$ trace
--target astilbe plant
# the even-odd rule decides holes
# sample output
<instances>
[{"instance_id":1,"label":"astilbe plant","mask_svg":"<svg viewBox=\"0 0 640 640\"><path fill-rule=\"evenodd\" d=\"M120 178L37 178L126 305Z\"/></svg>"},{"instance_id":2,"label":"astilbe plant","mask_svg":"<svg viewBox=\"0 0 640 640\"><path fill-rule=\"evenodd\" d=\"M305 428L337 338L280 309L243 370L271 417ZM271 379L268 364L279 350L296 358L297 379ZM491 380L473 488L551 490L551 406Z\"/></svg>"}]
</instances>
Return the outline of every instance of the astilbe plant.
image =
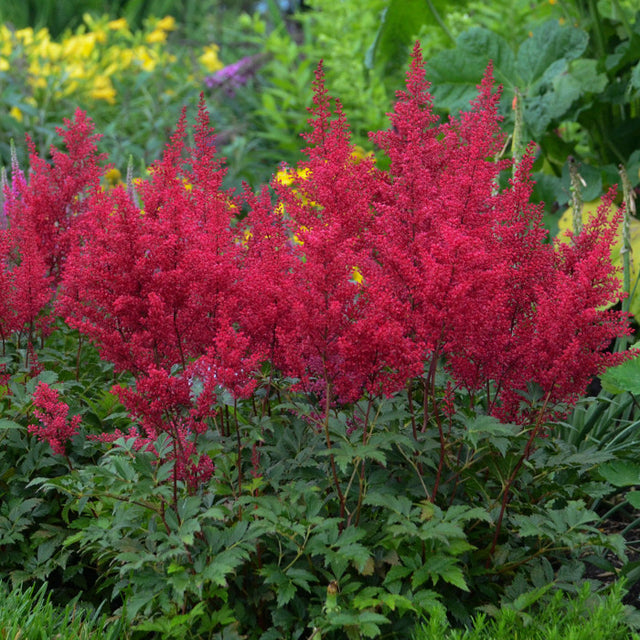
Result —
<instances>
[{"instance_id":1,"label":"astilbe plant","mask_svg":"<svg viewBox=\"0 0 640 640\"><path fill-rule=\"evenodd\" d=\"M444 440L441 418L447 411L434 384L437 367L443 361L457 386L485 401L487 410L505 420L534 424L533 437L560 403L572 403L590 378L624 356L601 352L611 338L626 331L626 315L602 309L619 296L608 257L616 228L602 212L569 246L548 245L539 206L531 204L531 152L515 168L507 189L498 187L500 173L511 168L511 161L498 159L504 143L497 108L499 97L488 70L470 111L441 124L434 116L420 51L416 48L405 91L399 92L390 128L371 137L390 157L390 171L379 171L372 157L357 158L339 101L333 110L318 68L306 158L295 170L286 168L271 182L277 198L274 207L267 192L243 195L250 210L237 230L232 223L240 204L221 188L224 171L216 153L204 103L200 107L193 149L186 149L184 114L163 157L137 187L144 208L124 185L107 191L94 190L86 203L91 211L77 222L83 240L73 246L58 305L68 322L96 341L105 358L143 378L155 369L189 371L202 381L212 402L218 387L228 389L235 398L250 397L255 385L251 375L263 358L319 400L319 421L325 428L330 408L397 392L423 372L424 431L434 419ZM527 401L525 396L533 383L542 389L543 404Z\"/></svg>"},{"instance_id":2,"label":"astilbe plant","mask_svg":"<svg viewBox=\"0 0 640 640\"><path fill-rule=\"evenodd\" d=\"M2 224L0 229L3 272L1 278L5 301L0 322L3 344L12 333L26 331L31 342L35 328L46 329L52 319L52 314L42 314L45 307L51 303L55 295L55 288L60 281L67 255L75 242L75 229L78 218L86 211L88 194L98 188L102 171L100 164L106 157L97 153L98 134L94 134L94 125L84 112L78 109L73 120L65 120L65 125L57 130L66 148L66 152L51 146L51 162L39 155L33 142L28 137L30 173L26 177L13 155L10 180L3 179L3 197Z\"/></svg>"},{"instance_id":3,"label":"astilbe plant","mask_svg":"<svg viewBox=\"0 0 640 640\"><path fill-rule=\"evenodd\" d=\"M458 388L498 418L531 427L529 442L503 493L501 519L512 481L550 419L575 401L592 376L628 356L604 351L612 338L628 332L628 315L605 309L619 299L618 284L609 258L619 218L606 219L614 194L610 194L598 215L570 245L548 244L540 206L530 203L532 148L517 165L500 158L504 143L498 112L499 95L488 70L469 112L441 123L434 114L420 50L416 47L405 91L399 92L389 129L371 137L390 157L389 173L379 171L371 158L355 161L346 121L338 101L333 115L320 68L317 73L306 161L273 182L279 200L268 224L259 201L247 217L247 255L257 252L267 259L252 266L267 273L277 285L258 290L254 309L270 309L269 321L261 326L277 367L318 398L318 422L324 426L327 446L331 447L327 421L331 407L400 390L422 373L423 431L435 427L439 431L441 455L430 497L435 501L448 453L444 421L452 415L450 400ZM436 386L436 373L443 362L454 383L445 394ZM506 188L499 188L501 171L513 173ZM279 303L286 311L278 318L272 313ZM343 514L345 501L335 478ZM363 441L367 439L367 422L364 418ZM255 234L250 224L258 218Z\"/></svg>"},{"instance_id":4,"label":"astilbe plant","mask_svg":"<svg viewBox=\"0 0 640 640\"><path fill-rule=\"evenodd\" d=\"M192 147L186 146L187 128L184 114L163 156L141 181L103 191L90 181L69 227L71 241L63 259L50 263L37 245L42 280L61 277L56 312L97 345L102 358L135 377L135 385L111 389L130 413L129 430L91 436L106 443L130 439L105 457L107 464L89 469L113 488L122 481L107 461L133 459L149 480L126 505L128 485L117 494L118 510L164 518L165 541L147 539L151 528L135 521L133 536L163 548L164 560L146 563L155 585L176 584L183 615L188 583L201 603L206 582L216 585L213 602L242 608L245 622L251 618L247 601L287 626L298 620L334 579L348 583L339 597L363 613L425 611L433 594L421 587L429 580L464 590L482 571L475 563L494 557L509 497L517 494L519 476L532 456L552 418L575 400L591 376L627 356L602 351L611 338L627 332L627 314L607 309L620 295L610 256L618 218L608 221L612 192L593 221L566 244L548 244L539 206L530 204L532 149L516 164L500 158L504 143L490 68L469 111L442 123L434 114L420 49L416 47L405 91L399 92L389 129L371 136L391 162L384 171L372 156L356 155L340 103L328 97L319 67L304 162L285 168L255 195L247 187L239 198L222 188L224 173L204 104L200 104ZM41 385L33 399L42 425L30 429L62 453L77 424L58 397ZM113 509L102 509L100 525L85 517L79 532L132 574L132 591L150 588L135 574L143 560L102 546ZM334 617L327 598L322 625L344 632L352 611ZM535 556L529 545L505 572ZM216 460L201 449L215 439ZM478 417L488 430L467 428ZM151 456L160 463L149 473ZM254 585L269 586L265 596Z\"/></svg>"},{"instance_id":5,"label":"astilbe plant","mask_svg":"<svg viewBox=\"0 0 640 640\"><path fill-rule=\"evenodd\" d=\"M165 431L173 440L177 474L183 480L193 466L193 440L207 417L215 416L215 390L220 386L239 398L250 394L254 387L250 377L257 365L259 352L248 352L247 339L233 326L244 297L239 287L241 246L231 225L239 207L232 195L221 187L225 171L217 157L213 134L204 105L201 101L192 149L185 146L186 120L184 113L161 160L151 166L148 179L139 181L136 187L121 185L107 191L94 191L89 200L90 212L78 224L82 239L71 252L56 307L70 325L90 337L99 347L102 357L114 363L117 370L131 372L137 377L136 390L118 391L139 425L130 432L144 444ZM189 418L193 398L188 394L193 376L205 387L196 406L200 416L195 422ZM182 389L179 399L167 391L177 385ZM163 393L160 377L167 383Z\"/></svg>"},{"instance_id":6,"label":"astilbe plant","mask_svg":"<svg viewBox=\"0 0 640 640\"><path fill-rule=\"evenodd\" d=\"M626 314L604 310L620 297L609 257L619 217L608 223L604 210L612 204L610 196L597 219L569 246L547 244L540 205L530 204L532 151L516 167L507 189L498 189L499 174L511 164L498 158L504 142L499 126L498 101L489 68L470 111L441 124L434 116L420 52L416 49L405 92L399 92L390 130L371 136L391 157L390 175L384 200L375 205L378 212L369 238L385 276L374 284L380 290L393 289L394 304L390 310L406 318L405 331L414 341L414 354L427 364L426 384L432 386L437 361L442 358L457 384L473 393L485 391L489 410L505 419L519 421L538 418L537 407L529 407L522 398L531 383L541 386L547 408L574 401L592 376L623 357L602 352L612 338L628 331Z\"/></svg>"}]
</instances>

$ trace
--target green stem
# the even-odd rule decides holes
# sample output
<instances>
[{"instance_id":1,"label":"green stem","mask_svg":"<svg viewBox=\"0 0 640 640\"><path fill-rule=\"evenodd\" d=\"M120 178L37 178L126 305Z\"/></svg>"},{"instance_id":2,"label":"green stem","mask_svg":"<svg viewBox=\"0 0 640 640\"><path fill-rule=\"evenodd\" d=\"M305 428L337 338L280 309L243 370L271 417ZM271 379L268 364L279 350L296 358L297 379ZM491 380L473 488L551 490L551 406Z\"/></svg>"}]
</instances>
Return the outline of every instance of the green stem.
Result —
<instances>
[{"instance_id":1,"label":"green stem","mask_svg":"<svg viewBox=\"0 0 640 640\"><path fill-rule=\"evenodd\" d=\"M330 464L333 478L340 505L340 519L343 520L345 515L346 506L344 494L341 489L331 445L331 440L329 430L329 421L331 394L331 384L326 380L326 393L325 414L323 424L323 429L325 434L327 449L329 453ZM342 521L339 527L341 531L344 525Z\"/></svg>"},{"instance_id":2,"label":"green stem","mask_svg":"<svg viewBox=\"0 0 640 640\"><path fill-rule=\"evenodd\" d=\"M630 228L630 219L631 215L635 215L635 193L632 188L624 165L620 164L618 168L622 183L624 204L622 230L622 246L620 251L623 264L623 290L626 296L622 301L622 311L629 312L630 308L632 291L631 290L631 266L632 250ZM616 341L615 349L617 352L626 350L628 339L626 336L621 336Z\"/></svg>"},{"instance_id":3,"label":"green stem","mask_svg":"<svg viewBox=\"0 0 640 640\"><path fill-rule=\"evenodd\" d=\"M433 4L430 0L425 0L428 6L436 21L442 29L448 38L455 44L457 41L444 22Z\"/></svg>"}]
</instances>

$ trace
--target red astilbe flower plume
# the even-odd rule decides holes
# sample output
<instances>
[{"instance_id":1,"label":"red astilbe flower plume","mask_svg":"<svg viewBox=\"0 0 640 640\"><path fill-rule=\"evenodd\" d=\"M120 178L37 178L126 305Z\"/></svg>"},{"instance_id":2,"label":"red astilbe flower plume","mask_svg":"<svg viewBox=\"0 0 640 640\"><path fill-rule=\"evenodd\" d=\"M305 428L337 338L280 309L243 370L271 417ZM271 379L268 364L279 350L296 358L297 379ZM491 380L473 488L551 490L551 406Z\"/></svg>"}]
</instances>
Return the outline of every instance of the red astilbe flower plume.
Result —
<instances>
[{"instance_id":1,"label":"red astilbe flower plume","mask_svg":"<svg viewBox=\"0 0 640 640\"><path fill-rule=\"evenodd\" d=\"M209 428L206 419L211 413L203 414L192 410L192 401L189 380L184 376L172 376L165 370L151 367L145 376L138 377L135 390L115 385L112 391L126 407L136 424L125 434L118 430L112 433L89 437L104 442L113 442L122 437L134 437L136 449L144 449L158 455L154 443L161 434L167 434L171 442L170 453L159 462L174 461L174 481L185 481L190 489L194 490L201 484L209 480L214 468L212 459L207 454L197 454L197 437Z\"/></svg>"},{"instance_id":2,"label":"red astilbe flower plume","mask_svg":"<svg viewBox=\"0 0 640 640\"><path fill-rule=\"evenodd\" d=\"M69 323L95 340L104 358L113 361L118 369L145 373L151 366L169 369L176 364L184 369L190 360L203 354L214 342L222 321L234 316L233 307L238 304L238 267L236 257L241 248L230 225L237 208L231 194L221 189L224 172L216 155L206 109L201 101L193 149L185 149L186 121L183 115L162 159L151 167L149 179L141 181L138 190L143 203L141 210L122 186L94 194L91 200L92 215L85 220L82 243L70 259L63 285L59 308Z\"/></svg>"},{"instance_id":3,"label":"red astilbe flower plume","mask_svg":"<svg viewBox=\"0 0 640 640\"><path fill-rule=\"evenodd\" d=\"M259 207L247 215L248 240L246 262L259 255L266 260L254 260L251 268L268 272L281 289L278 295L268 286L263 292L256 290L254 308L274 311L278 306L287 310L277 319L272 315L271 332L262 327L265 349L273 354L274 364L285 374L299 379L303 388L324 394L329 387L331 395L342 403L359 399L365 392L395 391L399 384L394 373L400 360L391 356L402 333L367 294L366 280L359 277L372 257L364 235L374 216L372 204L380 188L381 176L372 158L357 159L340 103L336 101L332 113L331 100L324 86L322 66L316 72L310 132L304 136L310 146L304 150L308 159L298 165L297 170L287 169L289 180L273 179L278 202L271 220L274 229L270 230ZM276 251L279 255L272 266L268 264ZM245 281L250 282L253 276L246 274Z\"/></svg>"},{"instance_id":4,"label":"red astilbe flower plume","mask_svg":"<svg viewBox=\"0 0 640 640\"><path fill-rule=\"evenodd\" d=\"M107 155L97 153L97 144L102 135L94 134L94 124L84 111L77 109L73 120L64 119L64 126L56 129L65 147L66 152L50 146L51 163L38 154L34 143L27 135L27 142L30 152L29 158L30 170L29 179L19 191L8 212L10 228L28 223L36 235L38 248L42 255L47 269L47 275L52 276L56 285L60 280L66 257L73 243L73 231L77 220L87 209L87 195L99 187L103 170L100 165Z\"/></svg>"},{"instance_id":5,"label":"red astilbe flower plume","mask_svg":"<svg viewBox=\"0 0 640 640\"><path fill-rule=\"evenodd\" d=\"M552 267L536 282L534 307L536 312L519 341L516 366L510 368L508 389L524 389L527 379L536 383L549 398L551 404L562 402L573 404L584 391L593 376L602 374L606 368L620 363L629 357L629 353L609 353L606 349L614 337L630 334L628 314L609 309L620 299L620 283L611 264L611 251L616 242L622 211L611 218L609 214L616 193L612 189L603 199L595 217L586 224L579 235L573 236L569 231L570 243L564 243L557 239L549 250L552 255ZM511 391L506 391L503 400L505 406L514 406L523 400Z\"/></svg>"},{"instance_id":6,"label":"red astilbe flower plume","mask_svg":"<svg viewBox=\"0 0 640 640\"><path fill-rule=\"evenodd\" d=\"M242 292L245 302L239 309L240 325L251 341L254 349L265 354L265 358L273 363L280 348L278 338L281 334L290 310L287 293L293 282L293 270L299 260L292 250L294 233L291 222L286 216L283 205L274 209L269 188L265 185L256 196L246 186L243 196L249 210L241 225L242 238L241 243Z\"/></svg>"},{"instance_id":7,"label":"red astilbe flower plume","mask_svg":"<svg viewBox=\"0 0 640 640\"><path fill-rule=\"evenodd\" d=\"M48 442L55 454L66 455L66 444L78 431L81 420L81 415L74 416L69 420L68 415L69 409L68 405L59 399L59 392L43 382L39 382L33 395L34 415L39 421L40 425L32 425L28 427L29 433L36 435L39 440Z\"/></svg>"},{"instance_id":8,"label":"red astilbe flower plume","mask_svg":"<svg viewBox=\"0 0 640 640\"><path fill-rule=\"evenodd\" d=\"M3 266L2 285L5 294L0 321L3 343L11 333L28 329L29 340L36 325L45 330L54 317L50 314L42 314L44 309L52 300L59 281L67 254L74 242L74 228L78 219L86 209L87 195L98 188L101 174L99 163L104 156L97 154L96 145L100 136L93 134L93 124L83 111L78 110L73 121L65 119L65 127L56 129L66 148L66 153L51 146L51 163L39 156L31 139L27 137L30 154L29 160L31 168L28 181L13 157L11 182L3 181L2 237L1 244Z\"/></svg>"},{"instance_id":9,"label":"red astilbe flower plume","mask_svg":"<svg viewBox=\"0 0 640 640\"><path fill-rule=\"evenodd\" d=\"M2 306L0 312L0 323L3 346L12 333L26 331L30 341L34 330L39 325L43 330L52 319L44 317L40 314L52 298L51 278L48 274L48 270L40 247L35 221L24 205L23 200L31 189L14 156L12 160L12 172L11 183L3 179L3 224L0 230L0 254L2 262L2 273L0 277L0 285L2 289Z\"/></svg>"},{"instance_id":10,"label":"red astilbe flower plume","mask_svg":"<svg viewBox=\"0 0 640 640\"><path fill-rule=\"evenodd\" d=\"M540 206L531 205L531 149L517 168L507 189L497 188L499 172L511 166L509 160L495 161L503 144L497 109L499 93L494 91L490 67L479 89L479 97L472 103L470 111L441 124L434 116L420 49L416 44L406 90L400 93L391 118L394 128L371 136L388 154L391 161L388 191L376 206L378 213L369 238L385 277L372 282L372 295L393 291L390 316L405 318L405 335L413 340L417 357L428 362L443 357L456 382L472 391L491 387L490 409L509 420L524 419L528 409L516 401L533 381L542 387L549 403L573 401L592 375L617 358L597 352L612 338L625 332L626 315L601 309L619 296L609 256L614 229L603 217L571 251L546 244Z\"/></svg>"}]
</instances>

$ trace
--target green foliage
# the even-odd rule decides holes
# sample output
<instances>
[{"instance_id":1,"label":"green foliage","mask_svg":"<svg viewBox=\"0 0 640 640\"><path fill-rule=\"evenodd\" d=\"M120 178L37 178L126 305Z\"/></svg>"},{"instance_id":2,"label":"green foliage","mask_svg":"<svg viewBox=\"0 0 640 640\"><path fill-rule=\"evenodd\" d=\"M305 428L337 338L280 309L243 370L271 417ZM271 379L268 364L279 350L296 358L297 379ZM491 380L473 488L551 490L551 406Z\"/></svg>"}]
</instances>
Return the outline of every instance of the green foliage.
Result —
<instances>
[{"instance_id":1,"label":"green foliage","mask_svg":"<svg viewBox=\"0 0 640 640\"><path fill-rule=\"evenodd\" d=\"M582 638L579 617L589 615L589 632L628 633L619 589L603 600L580 585L602 586L590 577L592 567L624 574L633 585L640 567L626 561L626 535L638 525L632 512L639 507L638 436L633 364L605 376L602 396L580 403L566 423L535 439L529 427L502 423L486 413L486 397L457 392L451 416L430 405L426 381L399 395L332 411L324 422L318 419L313 401L292 391L291 381L265 377L254 402L221 405L221 410L239 431L230 436L215 423L197 445L216 462L212 480L195 492L172 478L172 467L124 437L109 449L88 436L131 428L133 420L108 390L115 380L112 368L63 324L33 354L17 340L7 342L2 361L6 377L0 389L0 571L17 583L49 580L63 599L82 589L83 599L96 605L107 598L111 614L123 618L132 637L237 639L409 637L417 623L427 619L416 637L526 637L534 619L546 637ZM260 55L257 75L231 97L219 89L208 97L224 151L231 159L230 181L263 181L283 159L295 163L313 74L321 48L332 92L342 96L358 141L366 147L365 131L382 127L396 61L416 29L445 31L425 9L420 24L410 26L400 2L353 0L341 3L310 0L312 11L300 16L301 36L273 9L271 32L262 18L245 16L232 28L246 43L233 53ZM577 118L582 128L610 98L613 68L629 89L619 103L632 109L640 83L626 47L637 39L623 35L609 66L589 48L592 25L528 24L519 2L511 17L518 24L509 35L478 28L459 35L456 49L433 57L429 67L437 97L454 109L493 57L497 78L506 84L505 115L516 88L523 94L525 127L538 138L546 164L541 186L559 198L568 179L558 167L561 153L585 151L585 130L568 127L566 119ZM198 86L178 63L112 80L124 106L121 117L102 127L107 145L125 144L142 168L159 150L176 118L175 105L190 100ZM63 394L72 414L82 414L83 431L72 441L66 456L56 456L26 431L33 420L31 398L38 381L46 381ZM55 117L23 100L15 82L8 82L7 103L41 122L35 133L39 146L48 141ZM500 9L468 2L485 26L500 25ZM439 13L453 35L468 25L460 15ZM625 531L607 534L608 518L625 514ZM606 168L581 171L601 189ZM566 126L573 136L558 144L553 129ZM107 123L112 112L103 104L91 114ZM607 24L622 20L600 2ZM438 371L438 389L446 389L446 372ZM130 0L126 5L131 12L148 4ZM475 623L474 632L455 631L454 627ZM154 444L166 452L166 439Z\"/></svg>"},{"instance_id":2,"label":"green foliage","mask_svg":"<svg viewBox=\"0 0 640 640\"><path fill-rule=\"evenodd\" d=\"M283 161L293 166L300 158L300 134L306 129L307 109L311 102L313 74L321 59L328 78L328 90L334 95L339 96L350 122L355 142L369 151L368 131L386 127L386 115L391 102L381 72L367 70L364 62L386 0L350 0L338 3L327 0L309 0L310 11L297 14L295 23L286 22L281 18L275 20L272 29L259 14L241 16L236 29L236 40L250 43L250 47L237 53L236 60L244 54L264 54L264 61L255 77L247 87L239 89L230 100L222 89L214 90L209 99L214 121L224 137L230 136L231 142L224 150L230 161L229 181L233 184L244 178L254 185L269 178Z\"/></svg>"},{"instance_id":3,"label":"green foliage","mask_svg":"<svg viewBox=\"0 0 640 640\"><path fill-rule=\"evenodd\" d=\"M513 121L512 103L517 95L522 102L524 140L534 139L539 150L538 196L546 201L549 211L555 206L564 207L570 198L570 180L567 159L570 155L580 161L580 170L586 185L585 200L594 200L612 184L618 182L617 164L626 163L632 187L638 183L637 151L634 141L640 125L637 57L633 54L640 39L640 23L627 3L576 3L561 3L565 14L547 15L548 20L543 22L544 11L528 33L498 28L494 18L488 27L474 27L460 34L453 49L440 51L430 60L430 76L436 104L452 112L465 108L489 61L493 63L495 77L504 87L502 110L507 128L511 128Z\"/></svg>"},{"instance_id":4,"label":"green foliage","mask_svg":"<svg viewBox=\"0 0 640 640\"><path fill-rule=\"evenodd\" d=\"M403 70L411 48L420 29L432 23L436 24L450 41L455 41L441 15L445 11L451 11L450 3L414 0L405 1L399 0L391 0L385 8L374 42L367 52L366 63L367 68L372 69L376 64L381 67L385 76L392 75L396 76ZM459 2L458 5L464 6L465 2Z\"/></svg>"},{"instance_id":5,"label":"green foliage","mask_svg":"<svg viewBox=\"0 0 640 640\"><path fill-rule=\"evenodd\" d=\"M54 478L68 472L68 463L80 466L94 459L98 447L86 439L87 429L93 426L106 430L123 427L123 418L128 425L129 417L105 389L113 379L113 367L99 359L97 351L79 339L77 333L67 330L54 331L39 351L40 365L48 367L37 375L31 368L35 355L13 342L6 342L2 363L6 382L0 389L0 405L3 417L0 423L0 548L12 551L1 555L0 572L17 583L54 577L75 591L88 585L93 579L90 568L77 564L77 558L71 549L62 546L69 533L62 517L63 504L53 496L47 500L35 494L29 484L34 478L45 476ZM39 381L47 382L66 395L73 413L83 413L85 427L73 441L67 462L52 453L48 445L37 441L27 433L27 427L35 421L32 414L31 397Z\"/></svg>"},{"instance_id":6,"label":"green foliage","mask_svg":"<svg viewBox=\"0 0 640 640\"><path fill-rule=\"evenodd\" d=\"M137 169L141 174L152 160L160 156L169 133L173 128L183 105L197 102L205 69L199 60L202 50L186 51L175 44L181 34L172 31L172 23L165 29L157 29L158 20L150 20L138 31L112 25L105 14L96 19L85 13L79 27L73 32L67 31L55 42L47 32L28 29L16 32L0 24L0 102L4 107L0 115L0 162L7 168L11 161L11 141L15 141L21 166L28 166L24 142L26 132L31 136L40 155L46 156L51 145L57 137L56 128L79 107L87 111L102 133L100 148L108 152L117 169L124 175L130 157L134 158Z\"/></svg>"},{"instance_id":7,"label":"green foliage","mask_svg":"<svg viewBox=\"0 0 640 640\"><path fill-rule=\"evenodd\" d=\"M637 396L640 392L640 358L635 357L619 365L611 368L606 371L601 378L603 389L611 393L618 394L628 392Z\"/></svg>"},{"instance_id":8,"label":"green foliage","mask_svg":"<svg viewBox=\"0 0 640 640\"><path fill-rule=\"evenodd\" d=\"M70 533L55 552L60 557L72 551L96 572L95 602L109 592L127 605L120 611L139 632L156 630L166 637L221 637L232 628L249 638L305 637L314 632L325 638L407 637L418 620L446 610L459 621L469 621L477 608L551 597L553 584L577 589L585 576L589 555L601 557L605 549L624 558L623 539L597 530L598 515L586 506L589 498L609 491L606 482L583 482L590 469L612 456L589 449L579 453L573 446L549 438L540 440L519 476L515 476L530 435L516 425L504 425L480 412L455 414L444 453L435 429L413 435L411 422L423 409L404 395L371 404L369 414L375 416L364 431L349 426L353 417L340 411L332 414L328 424L332 448L324 447L311 406L282 386L282 403L272 402L270 415L255 414L251 403L237 405L243 442L258 443L261 470L257 474L248 447L241 447L242 475L238 474L237 439L211 431L199 445L217 462L213 479L195 496L171 482L171 465L156 465L150 452L134 450L134 441L122 440L94 463L88 462L62 475L46 474L25 488L43 502L59 505L59 515ZM499 537L492 543L505 487L510 483L511 497ZM441 454L444 462L438 488L433 483ZM353 408L356 419L367 414L366 402Z\"/></svg>"},{"instance_id":9,"label":"green foliage","mask_svg":"<svg viewBox=\"0 0 640 640\"><path fill-rule=\"evenodd\" d=\"M269 416L246 402L236 406L243 442L257 445L261 463L257 472L249 446L242 446L240 477L236 437L211 431L198 443L217 463L212 481L195 496L171 481L171 464L157 466L154 456L124 440L103 454L87 434L129 428L130 418L106 388L113 382L113 370L98 359L96 352L61 325L37 353L46 370L34 377L25 366L26 352L9 341L4 362L10 377L3 399L3 420L0 424L0 528L3 572L17 582L54 579L59 594L84 590L84 599L97 605L107 596L116 615L125 617L134 636L155 632L166 638L223 638L235 633L251 638L309 637L313 632L325 638L408 637L417 621L447 610L455 620L468 623L480 606L492 611L536 598L547 603L556 587L578 589L591 562L609 552L624 558L623 538L599 531L600 516L587 506L593 498L609 496L616 477L589 477L600 464L615 462L613 453L552 438L541 439L520 473L514 476L528 441L528 431L484 415L480 398L473 412L461 411L454 415L444 452L435 428L414 433L411 425L422 412L419 393L409 403L407 394L369 405L369 427L353 429L367 414L367 402L331 415L328 425L332 448L326 449L312 405L289 391L285 380L272 390ZM40 379L61 390L73 413L83 413L84 432L73 440L68 463L28 435L31 395ZM505 488L511 480L510 500L495 547L491 548ZM433 484L442 454L443 464L438 487ZM461 394L455 404L468 407L470 399Z\"/></svg>"},{"instance_id":10,"label":"green foliage","mask_svg":"<svg viewBox=\"0 0 640 640\"><path fill-rule=\"evenodd\" d=\"M552 20L537 27L515 53L506 39L498 34L482 28L475 28L461 34L457 40L455 49L439 53L431 60L430 69L436 102L453 112L466 109L490 60L493 64L495 77L504 87L504 101L510 104L517 89L522 95L524 104L524 121L526 128L526 137L540 138L552 122L557 122L570 108L577 99L592 91L600 91L603 87L593 80L604 79L590 76L583 65L571 67L571 63L584 53L588 40L587 32L574 27L561 27L557 21ZM587 67L595 71L595 64ZM458 73L452 74L451 69L456 69Z\"/></svg>"},{"instance_id":11,"label":"green foliage","mask_svg":"<svg viewBox=\"0 0 640 640\"><path fill-rule=\"evenodd\" d=\"M518 606L506 606L498 611L493 620L482 613L474 618L473 627L461 630L452 628L444 615L436 613L420 625L413 636L414 640L511 640L515 638L523 640L590 640L597 637L606 640L634 640L640 637L629 628L629 609L622 604L623 589L618 582L607 595L592 594L587 582L577 594L569 596L561 591L557 591L552 599L541 606L523 602Z\"/></svg>"},{"instance_id":12,"label":"green foliage","mask_svg":"<svg viewBox=\"0 0 640 640\"><path fill-rule=\"evenodd\" d=\"M81 22L83 12L103 12L105 4L104 0L73 0L63 3L58 3L52 0L28 0L24 2L4 2L0 7L0 21L11 25L18 30L30 26L36 28L48 27L54 35L59 35L66 29L77 27Z\"/></svg>"}]
</instances>

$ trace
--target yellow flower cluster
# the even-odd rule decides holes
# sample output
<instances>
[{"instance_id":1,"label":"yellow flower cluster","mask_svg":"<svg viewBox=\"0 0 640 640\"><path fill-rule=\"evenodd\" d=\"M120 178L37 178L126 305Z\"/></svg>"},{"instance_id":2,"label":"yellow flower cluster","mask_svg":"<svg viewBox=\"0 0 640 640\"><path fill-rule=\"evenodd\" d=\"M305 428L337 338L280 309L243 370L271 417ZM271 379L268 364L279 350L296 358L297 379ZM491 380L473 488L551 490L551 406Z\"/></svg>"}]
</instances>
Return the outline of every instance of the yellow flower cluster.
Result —
<instances>
[{"instance_id":1,"label":"yellow flower cluster","mask_svg":"<svg viewBox=\"0 0 640 640\"><path fill-rule=\"evenodd\" d=\"M87 14L83 16L84 24L74 32L68 32L58 41L53 40L47 28L36 30L29 28L13 30L6 25L0 25L0 89L2 85L2 72L13 82L24 87L24 103L35 107L72 96L86 108L96 103L117 104L118 97L114 81L128 74L159 71L176 62L176 57L165 48L168 34L176 28L176 21L171 15L160 19L149 19L142 31L132 31L125 18L110 21L107 17L96 19ZM195 72L203 74L218 70L224 66L217 57L218 49L214 44L204 48L199 60L201 68ZM23 114L15 105L9 113L18 121L23 120Z\"/></svg>"}]
</instances>

